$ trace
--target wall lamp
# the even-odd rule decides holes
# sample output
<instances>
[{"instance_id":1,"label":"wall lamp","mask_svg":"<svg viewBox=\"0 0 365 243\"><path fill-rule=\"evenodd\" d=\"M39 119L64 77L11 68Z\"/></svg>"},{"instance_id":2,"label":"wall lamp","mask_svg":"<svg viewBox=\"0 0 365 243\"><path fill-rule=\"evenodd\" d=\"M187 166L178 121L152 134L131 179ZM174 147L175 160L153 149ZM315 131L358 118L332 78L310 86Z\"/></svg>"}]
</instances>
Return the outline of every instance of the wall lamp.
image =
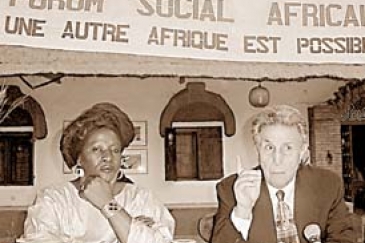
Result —
<instances>
[{"instance_id":1,"label":"wall lamp","mask_svg":"<svg viewBox=\"0 0 365 243\"><path fill-rule=\"evenodd\" d=\"M333 163L333 156L331 152L329 151L331 150L327 150L326 159L326 161L328 165L332 165Z\"/></svg>"}]
</instances>

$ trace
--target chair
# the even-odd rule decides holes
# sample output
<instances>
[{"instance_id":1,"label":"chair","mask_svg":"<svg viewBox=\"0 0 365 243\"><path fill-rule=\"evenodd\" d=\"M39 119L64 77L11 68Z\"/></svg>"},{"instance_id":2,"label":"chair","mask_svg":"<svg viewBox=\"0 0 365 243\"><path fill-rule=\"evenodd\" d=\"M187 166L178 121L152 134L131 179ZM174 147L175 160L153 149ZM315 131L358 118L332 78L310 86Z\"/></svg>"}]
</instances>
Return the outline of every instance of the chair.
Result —
<instances>
[{"instance_id":1,"label":"chair","mask_svg":"<svg viewBox=\"0 0 365 243\"><path fill-rule=\"evenodd\" d=\"M213 223L215 212L211 213L209 213L205 215L198 220L198 233L201 238L206 242L208 242L210 241L213 229Z\"/></svg>"}]
</instances>

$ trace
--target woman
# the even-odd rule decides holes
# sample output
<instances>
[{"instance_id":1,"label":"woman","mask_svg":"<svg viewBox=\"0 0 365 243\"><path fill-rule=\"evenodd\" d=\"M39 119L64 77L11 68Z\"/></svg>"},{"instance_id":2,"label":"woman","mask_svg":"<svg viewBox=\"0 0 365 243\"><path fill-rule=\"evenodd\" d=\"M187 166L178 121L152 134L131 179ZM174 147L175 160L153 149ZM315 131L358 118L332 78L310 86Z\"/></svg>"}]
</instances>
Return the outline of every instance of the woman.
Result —
<instances>
[{"instance_id":1,"label":"woman","mask_svg":"<svg viewBox=\"0 0 365 243\"><path fill-rule=\"evenodd\" d=\"M24 237L18 242L83 242L87 243L100 242L110 243L114 242L131 243L164 243L171 242L175 225L174 220L167 209L155 199L149 191L136 186L125 178L121 169L121 158L123 149L128 146L134 136L133 125L128 116L115 105L108 103L99 103L87 110L66 127L61 138L60 147L63 157L69 168L73 168L79 174L79 178L71 182L45 189L37 198L35 205L31 206L28 211L28 216L25 222Z\"/></svg>"}]
</instances>

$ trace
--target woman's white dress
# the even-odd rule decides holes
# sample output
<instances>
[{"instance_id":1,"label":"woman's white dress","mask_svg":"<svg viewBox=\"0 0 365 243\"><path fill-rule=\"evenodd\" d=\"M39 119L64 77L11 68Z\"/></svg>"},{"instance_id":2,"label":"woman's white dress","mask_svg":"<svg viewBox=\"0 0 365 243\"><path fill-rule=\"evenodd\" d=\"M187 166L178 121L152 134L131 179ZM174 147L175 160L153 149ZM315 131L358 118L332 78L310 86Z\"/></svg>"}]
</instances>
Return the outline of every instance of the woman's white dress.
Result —
<instances>
[{"instance_id":1,"label":"woman's white dress","mask_svg":"<svg viewBox=\"0 0 365 243\"><path fill-rule=\"evenodd\" d=\"M114 233L107 219L102 215L100 211L91 205L90 203L79 197L78 191L71 182L67 182L60 185L50 187L42 191L37 197L36 203L28 209L28 214L24 226L24 236L17 242L33 242L42 243L49 242L98 243L115 243L119 242ZM128 243L167 243L172 242L175 224L174 219L164 205L154 198L150 191L139 187L133 184L127 184L124 188L115 198L120 205L134 218L141 215L153 218L155 223L152 227L143 224L143 223L133 220L131 226L128 238Z\"/></svg>"}]
</instances>

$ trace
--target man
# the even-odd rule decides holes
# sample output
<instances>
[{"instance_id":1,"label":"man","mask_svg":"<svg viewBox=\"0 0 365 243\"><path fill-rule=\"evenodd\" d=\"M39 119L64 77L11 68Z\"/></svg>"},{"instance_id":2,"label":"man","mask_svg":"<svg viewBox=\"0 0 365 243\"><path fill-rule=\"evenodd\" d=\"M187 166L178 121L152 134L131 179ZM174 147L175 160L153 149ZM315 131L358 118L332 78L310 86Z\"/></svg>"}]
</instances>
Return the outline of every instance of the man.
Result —
<instances>
[{"instance_id":1,"label":"man","mask_svg":"<svg viewBox=\"0 0 365 243\"><path fill-rule=\"evenodd\" d=\"M219 205L214 221L213 233L211 243L226 243L249 242L261 243L288 242L304 243L308 242L355 242L351 217L343 198L343 189L341 179L336 175L328 170L321 169L307 165L308 157L307 129L305 120L299 111L289 106L279 106L272 109L268 109L259 114L253 122L252 130L254 142L258 152L259 167L249 170L244 170L238 174L232 175L222 180L217 186L217 192ZM304 236L304 230L308 228L319 226L320 236L312 237Z\"/></svg>"}]
</instances>

